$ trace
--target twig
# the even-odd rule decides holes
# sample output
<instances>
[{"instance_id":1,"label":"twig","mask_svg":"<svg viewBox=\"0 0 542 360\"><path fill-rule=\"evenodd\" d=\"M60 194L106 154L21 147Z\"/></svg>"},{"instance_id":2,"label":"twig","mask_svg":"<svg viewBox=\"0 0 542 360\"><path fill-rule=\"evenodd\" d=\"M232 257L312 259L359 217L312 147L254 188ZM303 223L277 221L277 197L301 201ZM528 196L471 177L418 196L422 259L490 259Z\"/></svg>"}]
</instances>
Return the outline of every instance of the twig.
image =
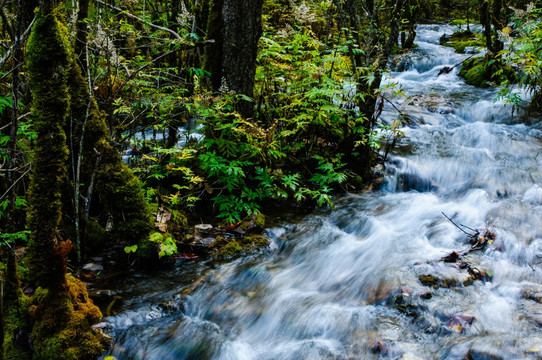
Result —
<instances>
[{"instance_id":1,"label":"twig","mask_svg":"<svg viewBox=\"0 0 542 360\"><path fill-rule=\"evenodd\" d=\"M183 38L173 30L166 28L150 23L143 19L124 10L109 4L103 2L99 0L95 0L96 3L101 6L110 8L111 9L117 12L121 13L125 15L129 18L142 22L147 25L153 28L170 33L171 34L175 37L180 40L183 40Z\"/></svg>"},{"instance_id":2,"label":"twig","mask_svg":"<svg viewBox=\"0 0 542 360\"><path fill-rule=\"evenodd\" d=\"M474 229L462 224L460 224L460 226L468 229L475 232L476 233L477 231L478 230Z\"/></svg>"},{"instance_id":3,"label":"twig","mask_svg":"<svg viewBox=\"0 0 542 360\"><path fill-rule=\"evenodd\" d=\"M11 55L11 54L14 47L13 45L0 60L0 69L4 66L6 62L9 58ZM25 42L24 41L30 32L31 29L35 21L35 17L25 31L21 36L21 42Z\"/></svg>"},{"instance_id":4,"label":"twig","mask_svg":"<svg viewBox=\"0 0 542 360\"><path fill-rule=\"evenodd\" d=\"M469 57L465 59L459 63L451 67L446 66L441 69L437 75L437 77L443 74L447 74L451 72L454 68L460 65L466 61L478 54L474 54Z\"/></svg>"},{"instance_id":5,"label":"twig","mask_svg":"<svg viewBox=\"0 0 542 360\"><path fill-rule=\"evenodd\" d=\"M129 75L117 89L117 91L121 89L141 71L157 61L165 57L180 51L201 47L211 44L213 44L215 41L212 39L190 44L184 44L173 50L163 54L153 59L148 63L143 65L133 72L127 74Z\"/></svg>"},{"instance_id":6,"label":"twig","mask_svg":"<svg viewBox=\"0 0 542 360\"><path fill-rule=\"evenodd\" d=\"M413 125L414 123L412 120L411 116L407 114L402 111L392 102L383 95L380 95L380 97L391 105L399 114L409 125Z\"/></svg>"},{"instance_id":7,"label":"twig","mask_svg":"<svg viewBox=\"0 0 542 360\"><path fill-rule=\"evenodd\" d=\"M467 232L458 225L450 218L443 212L441 212L443 215L445 217L455 226L461 231L467 235L471 237L475 236L474 235Z\"/></svg>"},{"instance_id":8,"label":"twig","mask_svg":"<svg viewBox=\"0 0 542 360\"><path fill-rule=\"evenodd\" d=\"M13 183L0 198L0 200L2 200L16 184L26 175L32 170L30 169L29 169L24 173L15 181Z\"/></svg>"}]
</instances>

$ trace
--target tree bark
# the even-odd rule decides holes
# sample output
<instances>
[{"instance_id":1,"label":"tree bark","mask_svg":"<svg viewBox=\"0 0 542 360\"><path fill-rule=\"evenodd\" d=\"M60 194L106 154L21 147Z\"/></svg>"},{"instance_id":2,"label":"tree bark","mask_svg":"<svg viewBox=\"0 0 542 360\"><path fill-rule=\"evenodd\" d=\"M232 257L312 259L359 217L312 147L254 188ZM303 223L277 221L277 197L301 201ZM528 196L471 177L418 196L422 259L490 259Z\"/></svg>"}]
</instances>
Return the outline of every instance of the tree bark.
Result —
<instances>
[{"instance_id":1,"label":"tree bark","mask_svg":"<svg viewBox=\"0 0 542 360\"><path fill-rule=\"evenodd\" d=\"M213 48L207 53L208 59L207 63L212 74L212 83L214 91L231 91L253 98L253 92L258 44L259 39L262 33L261 20L263 0L216 0L213 2L209 24L208 37L212 38L220 34ZM253 102L242 100L237 103L236 110L245 117L251 117L253 113Z\"/></svg>"},{"instance_id":2,"label":"tree bark","mask_svg":"<svg viewBox=\"0 0 542 360\"><path fill-rule=\"evenodd\" d=\"M492 49L491 26L490 19L489 8L489 4L487 0L481 3L480 8L480 22L484 27L484 34L486 42L486 47L490 52Z\"/></svg>"},{"instance_id":3,"label":"tree bark","mask_svg":"<svg viewBox=\"0 0 542 360\"><path fill-rule=\"evenodd\" d=\"M499 40L498 36L498 32L502 30L504 26L502 22L501 13L503 6L503 0L492 0L491 9L491 22L493 26L495 33L495 37L493 42L491 51L496 55L502 50L503 50L504 46L503 42Z\"/></svg>"},{"instance_id":4,"label":"tree bark","mask_svg":"<svg viewBox=\"0 0 542 360\"><path fill-rule=\"evenodd\" d=\"M63 127L67 119L69 103L67 77L69 66L69 44L66 33L49 8L42 8L34 26L27 47L27 69L33 100L32 112L34 119L34 125L38 136L35 142L31 183L28 198L29 209L28 214L28 222L31 233L29 248L31 274L34 284L49 289L60 287L65 284L65 259L58 247L59 239L58 234L61 215L61 193L67 173L66 168L67 153L66 138Z\"/></svg>"}]
</instances>

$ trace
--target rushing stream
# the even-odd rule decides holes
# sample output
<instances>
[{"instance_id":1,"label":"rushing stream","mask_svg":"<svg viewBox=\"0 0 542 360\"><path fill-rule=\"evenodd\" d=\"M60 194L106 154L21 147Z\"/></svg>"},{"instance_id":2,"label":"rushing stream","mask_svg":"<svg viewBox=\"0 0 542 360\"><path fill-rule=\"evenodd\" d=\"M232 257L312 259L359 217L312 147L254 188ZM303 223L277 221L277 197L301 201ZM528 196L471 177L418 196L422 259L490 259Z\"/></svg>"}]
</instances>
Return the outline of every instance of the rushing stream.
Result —
<instances>
[{"instance_id":1,"label":"rushing stream","mask_svg":"<svg viewBox=\"0 0 542 360\"><path fill-rule=\"evenodd\" d=\"M282 225L269 229L272 247L264 252L221 264L205 262L178 263L175 269L152 274L136 274L117 285L125 300L121 312L105 319L114 344L108 354L120 359L281 359L513 359L542 357L542 188L542 131L525 119L512 116L511 109L494 102L495 89L474 89L457 76L457 68L447 75L436 76L442 67L455 65L468 56L438 45L439 36L454 29L447 26L425 25L418 27L417 50L400 72L392 72L386 81L398 83L409 97L392 99L396 104L416 119L417 125L403 128L405 135L390 156L382 188L365 193L337 198L334 212L324 211L299 219L284 218ZM468 280L472 274L463 266L438 260L454 251L463 252L471 247L465 235L441 213L473 229L495 231L496 239L483 250L470 252L463 260L482 274L478 280ZM419 276L431 274L437 285L423 285ZM395 116L391 108L383 114L389 118Z\"/></svg>"}]
</instances>

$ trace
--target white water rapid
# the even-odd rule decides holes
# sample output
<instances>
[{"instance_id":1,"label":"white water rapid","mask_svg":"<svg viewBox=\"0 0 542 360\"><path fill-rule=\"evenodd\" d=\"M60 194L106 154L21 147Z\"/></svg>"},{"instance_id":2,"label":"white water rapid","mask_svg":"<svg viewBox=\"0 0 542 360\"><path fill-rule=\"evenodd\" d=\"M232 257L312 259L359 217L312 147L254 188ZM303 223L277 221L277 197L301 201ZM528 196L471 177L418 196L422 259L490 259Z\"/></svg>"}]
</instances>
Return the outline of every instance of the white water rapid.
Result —
<instances>
[{"instance_id":1,"label":"white water rapid","mask_svg":"<svg viewBox=\"0 0 542 360\"><path fill-rule=\"evenodd\" d=\"M400 72L391 72L385 81L397 83L409 97L392 99L396 105L415 117L417 125L403 128L406 137L399 141L386 166L382 188L359 195L346 195L336 200L336 209L332 212L323 211L295 221L284 219L284 225L269 229L274 245L264 253L238 259L225 264L193 263L187 266L180 264L178 273L171 271L131 277L120 288L125 301L121 312L105 319L108 331L113 337L112 349L102 357L113 355L117 359L311 360L316 359L540 359L542 355L542 193L542 131L527 118L512 116L511 109L494 102L495 90L472 88L459 78L457 68L447 75L436 76L443 66L453 66L468 56L438 45L438 37L454 28L440 25L418 26L417 50ZM461 253L470 249L467 236L441 214L473 229L494 231L496 239L482 250L463 255L462 259L468 266L438 260L455 251ZM202 279L192 292L187 290L198 276ZM390 107L383 115L388 118L396 116Z\"/></svg>"}]
</instances>

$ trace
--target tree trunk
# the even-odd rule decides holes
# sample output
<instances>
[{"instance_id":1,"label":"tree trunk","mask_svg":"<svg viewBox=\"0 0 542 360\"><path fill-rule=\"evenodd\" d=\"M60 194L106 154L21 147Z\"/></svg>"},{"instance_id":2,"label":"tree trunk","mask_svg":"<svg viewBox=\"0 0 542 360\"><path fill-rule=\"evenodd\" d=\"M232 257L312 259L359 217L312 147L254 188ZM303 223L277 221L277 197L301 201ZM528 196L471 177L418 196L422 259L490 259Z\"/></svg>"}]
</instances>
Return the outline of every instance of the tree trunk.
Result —
<instances>
[{"instance_id":1,"label":"tree trunk","mask_svg":"<svg viewBox=\"0 0 542 360\"><path fill-rule=\"evenodd\" d=\"M68 150L66 144L66 137L63 128L68 115L69 99L67 83L70 51L67 36L51 11L51 4L46 4L35 23L27 48L27 67L33 99L32 113L37 134L33 159L33 166L28 201L29 205L28 222L31 233L29 247L31 275L35 284L48 289L56 288L65 284L65 270L62 265L65 260L58 248L58 235L61 212L61 191L67 174L66 163Z\"/></svg>"},{"instance_id":2,"label":"tree trunk","mask_svg":"<svg viewBox=\"0 0 542 360\"><path fill-rule=\"evenodd\" d=\"M216 40L215 45L210 48L207 54L207 65L212 74L212 86L215 91L232 91L252 98L253 92L258 44L262 32L261 20L263 0L215 0L212 5L209 23L208 38ZM236 110L245 117L251 117L253 113L253 102L242 100L238 102Z\"/></svg>"},{"instance_id":3,"label":"tree trunk","mask_svg":"<svg viewBox=\"0 0 542 360\"><path fill-rule=\"evenodd\" d=\"M502 22L501 13L503 6L503 0L493 0L491 6L491 22L493 26L495 33L495 37L492 46L493 46L491 50L494 55L503 50L504 46L503 42L498 39L498 32L502 30L504 26Z\"/></svg>"},{"instance_id":4,"label":"tree trunk","mask_svg":"<svg viewBox=\"0 0 542 360\"><path fill-rule=\"evenodd\" d=\"M486 41L486 47L490 52L492 48L491 27L489 9L489 4L487 0L481 3L480 8L480 22L484 27L484 34Z\"/></svg>"}]
</instances>

